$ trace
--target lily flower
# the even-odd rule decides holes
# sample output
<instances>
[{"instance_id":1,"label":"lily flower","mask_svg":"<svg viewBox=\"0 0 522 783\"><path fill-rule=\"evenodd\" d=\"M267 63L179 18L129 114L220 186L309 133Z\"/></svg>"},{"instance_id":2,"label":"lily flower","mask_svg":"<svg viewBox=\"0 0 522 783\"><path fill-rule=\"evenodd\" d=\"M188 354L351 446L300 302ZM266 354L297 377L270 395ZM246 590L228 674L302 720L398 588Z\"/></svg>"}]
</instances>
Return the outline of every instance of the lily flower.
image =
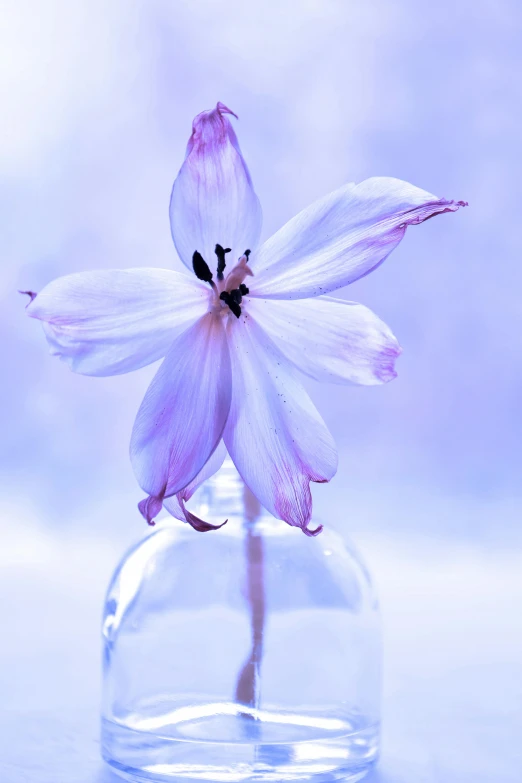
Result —
<instances>
[{"instance_id":1,"label":"lily flower","mask_svg":"<svg viewBox=\"0 0 522 783\"><path fill-rule=\"evenodd\" d=\"M334 440L300 381L300 374L331 383L373 385L388 382L396 376L394 365L401 349L390 329L367 307L329 295L376 269L402 240L407 227L466 205L437 197L406 182L383 176L345 185L299 213L263 244L259 243L262 221L261 209L229 116L237 116L222 103L200 114L194 119L185 159L174 184L169 208L173 242L187 272L155 268L103 270L67 275L48 284L27 306L28 315L41 320L52 352L67 362L74 372L97 376L122 374L163 359L138 412L131 439L130 454L137 480L148 497L138 505L149 524L163 507L201 532L213 527L189 512L185 504L199 484L218 470L228 452L245 484L271 514L313 536L322 528L310 529L312 502L309 482L326 483L336 474L337 456Z\"/></svg>"}]
</instances>

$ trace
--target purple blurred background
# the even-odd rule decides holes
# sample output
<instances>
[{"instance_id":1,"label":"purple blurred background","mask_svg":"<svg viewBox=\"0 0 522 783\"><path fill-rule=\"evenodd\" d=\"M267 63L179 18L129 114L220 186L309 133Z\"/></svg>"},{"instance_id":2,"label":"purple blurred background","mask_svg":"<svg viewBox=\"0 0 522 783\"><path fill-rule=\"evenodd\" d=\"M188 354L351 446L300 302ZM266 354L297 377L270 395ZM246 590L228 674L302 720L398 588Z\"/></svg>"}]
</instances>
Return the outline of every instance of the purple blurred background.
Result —
<instances>
[{"instance_id":1,"label":"purple blurred background","mask_svg":"<svg viewBox=\"0 0 522 783\"><path fill-rule=\"evenodd\" d=\"M522 6L515 0L442 2L321 0L132 1L3 0L0 4L0 92L3 118L0 145L2 267L0 324L3 354L0 526L3 530L0 586L6 600L0 676L10 730L22 740L9 744L5 781L61 781L56 754L28 773L23 749L35 743L50 747L41 727L51 716L80 714L96 701L98 613L109 572L127 545L147 532L135 506L141 496L128 461L128 443L134 416L155 367L117 378L78 377L49 355L39 324L26 318L18 288L37 290L58 275L92 268L179 265L169 234L168 200L195 114L221 100L240 115L237 131L265 212L265 238L305 205L345 182L382 174L399 177L443 197L469 200L469 208L413 228L382 267L342 293L373 308L392 328L404 348L395 382L376 389L310 385L313 397L340 445L340 469L332 484L314 489L317 517L351 531L367 558L381 592L388 646L385 703L388 735L379 779L390 783L519 781L513 746L521 725L522 657L521 308L522 266L519 260ZM98 780L97 762L87 763L80 732L77 772L65 766L68 782Z\"/></svg>"}]
</instances>

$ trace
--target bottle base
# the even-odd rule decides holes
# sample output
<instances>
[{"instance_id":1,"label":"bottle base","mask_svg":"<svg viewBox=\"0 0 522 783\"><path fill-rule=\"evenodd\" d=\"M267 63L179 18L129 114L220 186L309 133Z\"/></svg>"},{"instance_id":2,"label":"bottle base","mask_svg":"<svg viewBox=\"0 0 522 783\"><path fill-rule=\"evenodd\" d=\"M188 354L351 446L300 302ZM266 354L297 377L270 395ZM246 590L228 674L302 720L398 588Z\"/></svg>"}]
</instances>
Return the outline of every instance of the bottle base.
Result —
<instances>
[{"instance_id":1,"label":"bottle base","mask_svg":"<svg viewBox=\"0 0 522 783\"><path fill-rule=\"evenodd\" d=\"M303 781L314 783L354 782L362 779L374 766L378 756L379 727L353 715L345 719L264 711L229 703L180 708L156 718L140 718L128 714L124 722L102 719L102 756L119 777L138 783L217 783L231 783Z\"/></svg>"}]
</instances>

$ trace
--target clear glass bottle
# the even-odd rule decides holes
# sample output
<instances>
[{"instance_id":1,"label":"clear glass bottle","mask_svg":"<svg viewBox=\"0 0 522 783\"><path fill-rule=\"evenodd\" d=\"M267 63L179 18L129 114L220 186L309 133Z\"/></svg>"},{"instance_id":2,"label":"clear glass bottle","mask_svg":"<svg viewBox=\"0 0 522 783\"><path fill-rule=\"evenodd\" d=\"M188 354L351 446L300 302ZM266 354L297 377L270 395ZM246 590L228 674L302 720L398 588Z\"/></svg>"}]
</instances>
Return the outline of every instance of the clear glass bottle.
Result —
<instances>
[{"instance_id":1,"label":"clear glass bottle","mask_svg":"<svg viewBox=\"0 0 522 783\"><path fill-rule=\"evenodd\" d=\"M363 777L377 759L379 742L381 639L377 601L366 570L351 545L328 527L314 539L261 511L230 462L197 492L198 514L213 523L229 520L218 532L200 533L174 519L164 522L128 553L116 571L107 594L103 622L104 666L102 749L104 758L122 777L136 781L219 782L274 781L355 781Z\"/></svg>"}]
</instances>

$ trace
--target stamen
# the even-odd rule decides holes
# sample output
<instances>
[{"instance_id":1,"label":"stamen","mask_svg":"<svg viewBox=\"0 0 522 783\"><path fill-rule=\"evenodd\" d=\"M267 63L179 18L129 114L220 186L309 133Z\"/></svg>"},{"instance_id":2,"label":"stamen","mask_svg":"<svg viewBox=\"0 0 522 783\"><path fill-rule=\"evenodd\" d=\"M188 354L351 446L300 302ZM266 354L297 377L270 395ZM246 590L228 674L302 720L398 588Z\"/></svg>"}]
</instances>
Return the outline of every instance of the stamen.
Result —
<instances>
[{"instance_id":1,"label":"stamen","mask_svg":"<svg viewBox=\"0 0 522 783\"><path fill-rule=\"evenodd\" d=\"M247 259L247 261L251 253L251 251L252 250L248 249L244 251L244 255L245 255Z\"/></svg>"},{"instance_id":2,"label":"stamen","mask_svg":"<svg viewBox=\"0 0 522 783\"><path fill-rule=\"evenodd\" d=\"M208 265L200 253L196 250L193 255L193 259L192 260L194 272L197 278L214 286L213 281L213 276L211 271Z\"/></svg>"},{"instance_id":3,"label":"stamen","mask_svg":"<svg viewBox=\"0 0 522 783\"><path fill-rule=\"evenodd\" d=\"M243 283L241 283L239 287L239 290L242 296L249 294L249 288Z\"/></svg>"},{"instance_id":4,"label":"stamen","mask_svg":"<svg viewBox=\"0 0 522 783\"><path fill-rule=\"evenodd\" d=\"M217 273L217 277L219 281L223 280L223 273L226 266L225 254L231 252L231 248L223 248L220 244L216 244L215 248L215 252L218 259Z\"/></svg>"},{"instance_id":5,"label":"stamen","mask_svg":"<svg viewBox=\"0 0 522 783\"><path fill-rule=\"evenodd\" d=\"M238 318L241 316L241 308L239 304L233 296L232 296L235 292L228 293L227 291L223 291L220 295L220 299L226 304L234 315Z\"/></svg>"},{"instance_id":6,"label":"stamen","mask_svg":"<svg viewBox=\"0 0 522 783\"><path fill-rule=\"evenodd\" d=\"M239 260L237 264L227 276L225 280L225 288L230 291L231 290L238 289L241 284L247 276L253 276L253 272L248 265L248 258L245 253Z\"/></svg>"}]
</instances>

